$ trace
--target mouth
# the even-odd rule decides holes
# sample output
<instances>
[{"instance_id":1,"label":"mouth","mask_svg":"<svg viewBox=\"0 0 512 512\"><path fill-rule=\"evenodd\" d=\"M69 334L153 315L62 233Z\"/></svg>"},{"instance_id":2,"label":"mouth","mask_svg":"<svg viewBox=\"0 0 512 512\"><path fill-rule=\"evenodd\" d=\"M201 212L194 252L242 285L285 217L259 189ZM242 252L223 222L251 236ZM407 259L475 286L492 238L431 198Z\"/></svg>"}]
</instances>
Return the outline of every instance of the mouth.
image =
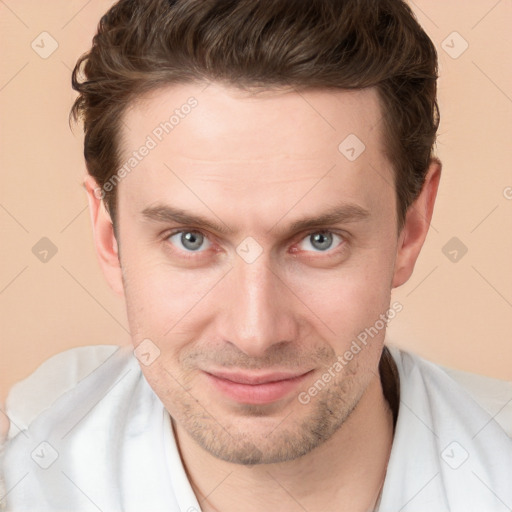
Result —
<instances>
[{"instance_id":1,"label":"mouth","mask_svg":"<svg viewBox=\"0 0 512 512\"><path fill-rule=\"evenodd\" d=\"M270 404L286 397L296 390L313 370L302 373L295 373L277 372L262 374L254 374L238 372L203 372L214 388L230 399L239 403L250 404Z\"/></svg>"}]
</instances>

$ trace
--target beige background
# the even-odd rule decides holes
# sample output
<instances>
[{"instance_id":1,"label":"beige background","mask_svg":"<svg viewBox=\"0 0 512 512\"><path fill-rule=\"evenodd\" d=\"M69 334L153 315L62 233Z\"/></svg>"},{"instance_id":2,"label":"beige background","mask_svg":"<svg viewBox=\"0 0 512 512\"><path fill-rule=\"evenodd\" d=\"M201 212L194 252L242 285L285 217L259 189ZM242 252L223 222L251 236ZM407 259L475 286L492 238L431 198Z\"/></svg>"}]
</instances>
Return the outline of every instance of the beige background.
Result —
<instances>
[{"instance_id":1,"label":"beige background","mask_svg":"<svg viewBox=\"0 0 512 512\"><path fill-rule=\"evenodd\" d=\"M1 340L0 379L0 401L14 381L23 378L47 357L71 347L90 344L112 344L128 342L127 325L123 304L105 284L95 257L85 193L80 184L84 173L80 128L71 133L66 120L74 95L70 85L70 72L78 56L89 47L98 20L112 2L100 0L53 0L47 3L33 0L0 0L0 15L3 62L0 71L0 101L2 125L0 217L3 247L0 273ZM393 294L405 307L388 329L390 341L442 364L495 377L512 379L512 170L512 70L510 52L512 41L512 3L507 0L418 0L411 4L438 49L441 75L439 96L442 118L437 151L444 164L444 174L429 237L411 281ZM31 250L42 237L48 237L59 251L45 263L39 260ZM454 262L449 259L453 247L443 248L453 236L467 247L467 253ZM31 46L41 53L51 50L52 37L59 46L48 58L42 58Z\"/></svg>"}]
</instances>

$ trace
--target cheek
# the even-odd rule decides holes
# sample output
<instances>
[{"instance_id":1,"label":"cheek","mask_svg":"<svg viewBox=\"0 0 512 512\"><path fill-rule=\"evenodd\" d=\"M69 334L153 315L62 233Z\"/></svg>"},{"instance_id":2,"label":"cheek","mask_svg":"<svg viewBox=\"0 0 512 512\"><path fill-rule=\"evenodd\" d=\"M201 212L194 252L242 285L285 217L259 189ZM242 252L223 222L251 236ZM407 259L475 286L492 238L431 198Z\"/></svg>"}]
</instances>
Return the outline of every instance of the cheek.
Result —
<instances>
[{"instance_id":1,"label":"cheek","mask_svg":"<svg viewBox=\"0 0 512 512\"><path fill-rule=\"evenodd\" d=\"M288 276L290 288L297 291L297 296L310 311L318 318L314 321L319 325L319 332L326 333L326 336L341 346L345 346L360 333L375 323L389 308L391 292L392 264L392 251L369 251L364 257L353 258L337 268L321 271L317 269L302 269Z\"/></svg>"},{"instance_id":2,"label":"cheek","mask_svg":"<svg viewBox=\"0 0 512 512\"><path fill-rule=\"evenodd\" d=\"M137 343L137 338L147 338L161 340L180 332L189 317L193 314L194 309L213 287L219 276L213 271L189 271L170 266L159 254L153 257L149 252L145 254L126 251L124 257L126 263L124 271L124 280L126 304L133 340Z\"/></svg>"},{"instance_id":3,"label":"cheek","mask_svg":"<svg viewBox=\"0 0 512 512\"><path fill-rule=\"evenodd\" d=\"M344 346L362 331L373 324L389 307L393 261L393 247L381 238L370 247L355 248L347 260L338 265L328 269L299 264L277 270L292 292L288 310L297 320L306 318L310 326L314 324L318 335L338 342ZM132 335L135 344L146 338L154 339L162 348L172 340L174 346L180 346L179 339L194 336L215 319L215 311L219 303L226 303L218 298L224 287L219 282L229 267L185 269L170 265L162 254L155 250L143 250L128 245L122 255L125 281L125 294Z\"/></svg>"}]
</instances>

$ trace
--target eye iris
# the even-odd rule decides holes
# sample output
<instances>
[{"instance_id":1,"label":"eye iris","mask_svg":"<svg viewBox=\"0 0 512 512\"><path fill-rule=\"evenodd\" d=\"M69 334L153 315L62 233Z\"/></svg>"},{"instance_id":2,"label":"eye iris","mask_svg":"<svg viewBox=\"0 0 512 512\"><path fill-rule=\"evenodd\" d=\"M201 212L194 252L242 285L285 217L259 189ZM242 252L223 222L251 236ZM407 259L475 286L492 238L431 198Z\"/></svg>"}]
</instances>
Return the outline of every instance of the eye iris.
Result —
<instances>
[{"instance_id":1,"label":"eye iris","mask_svg":"<svg viewBox=\"0 0 512 512\"><path fill-rule=\"evenodd\" d=\"M199 233L191 232L181 233L181 242L183 246L190 250L194 251L200 248L203 242L203 236Z\"/></svg>"},{"instance_id":2,"label":"eye iris","mask_svg":"<svg viewBox=\"0 0 512 512\"><path fill-rule=\"evenodd\" d=\"M332 234L328 233L316 233L310 236L310 240L312 244L312 246L319 250L324 250L329 249L332 244L333 240Z\"/></svg>"}]
</instances>

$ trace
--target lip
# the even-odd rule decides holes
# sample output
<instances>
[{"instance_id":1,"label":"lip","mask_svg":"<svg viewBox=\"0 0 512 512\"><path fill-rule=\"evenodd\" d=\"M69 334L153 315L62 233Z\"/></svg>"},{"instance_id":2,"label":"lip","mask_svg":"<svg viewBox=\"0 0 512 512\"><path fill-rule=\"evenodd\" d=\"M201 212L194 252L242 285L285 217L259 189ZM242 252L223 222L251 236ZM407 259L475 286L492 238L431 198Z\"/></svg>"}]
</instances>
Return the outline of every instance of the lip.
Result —
<instances>
[{"instance_id":1,"label":"lip","mask_svg":"<svg viewBox=\"0 0 512 512\"><path fill-rule=\"evenodd\" d=\"M203 371L208 379L220 392L236 402L248 404L268 404L280 400L288 395L302 383L310 372L310 371L298 374L292 374L284 372L277 372L262 374L250 374L239 372L214 372L214 373Z\"/></svg>"}]
</instances>

